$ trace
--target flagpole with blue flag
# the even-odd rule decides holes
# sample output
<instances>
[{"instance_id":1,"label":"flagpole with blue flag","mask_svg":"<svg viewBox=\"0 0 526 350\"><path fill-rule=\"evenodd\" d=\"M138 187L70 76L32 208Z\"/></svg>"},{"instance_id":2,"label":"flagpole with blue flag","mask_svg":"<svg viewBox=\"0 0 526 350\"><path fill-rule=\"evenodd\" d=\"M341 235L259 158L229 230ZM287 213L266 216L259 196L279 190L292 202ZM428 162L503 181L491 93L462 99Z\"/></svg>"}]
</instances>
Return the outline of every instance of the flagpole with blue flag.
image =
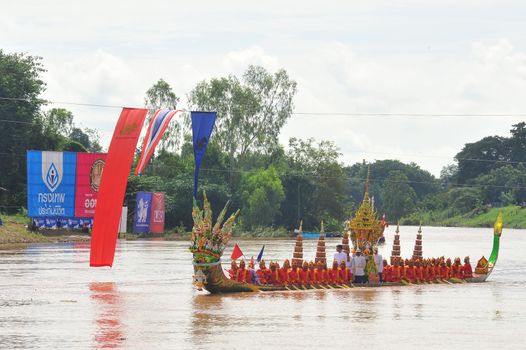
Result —
<instances>
[{"instance_id":1,"label":"flagpole with blue flag","mask_svg":"<svg viewBox=\"0 0 526 350\"><path fill-rule=\"evenodd\" d=\"M216 112L196 112L192 111L191 114L193 141L195 166L194 175L194 198L197 198L199 169L213 130L216 118Z\"/></svg>"},{"instance_id":2,"label":"flagpole with blue flag","mask_svg":"<svg viewBox=\"0 0 526 350\"><path fill-rule=\"evenodd\" d=\"M259 263L262 259L264 251L265 245L263 245L260 252L259 253L257 257L257 262Z\"/></svg>"}]
</instances>

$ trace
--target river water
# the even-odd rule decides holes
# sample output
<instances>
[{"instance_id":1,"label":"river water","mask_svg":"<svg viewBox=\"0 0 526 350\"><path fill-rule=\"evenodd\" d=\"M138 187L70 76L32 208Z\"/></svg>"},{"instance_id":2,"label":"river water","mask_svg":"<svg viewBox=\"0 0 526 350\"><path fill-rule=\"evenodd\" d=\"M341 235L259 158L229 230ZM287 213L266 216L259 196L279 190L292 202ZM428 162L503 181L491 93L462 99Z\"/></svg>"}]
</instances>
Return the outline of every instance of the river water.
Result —
<instances>
[{"instance_id":1,"label":"river water","mask_svg":"<svg viewBox=\"0 0 526 350\"><path fill-rule=\"evenodd\" d=\"M192 265L187 242L149 241L120 241L113 268L89 268L89 243L34 245L22 250L0 251L0 348L75 349L105 348L148 349L237 349L366 348L434 348L441 349L526 348L521 336L526 328L526 231L505 229L502 236L499 261L488 282L480 284L442 285L420 285L401 287L367 288L340 290L224 295L209 295L195 290L191 283ZM440 228L423 227L423 250L425 256L472 256L473 266L479 257L491 253L492 229ZM265 258L282 260L292 256L294 239L266 241ZM402 256L411 256L417 227L401 227ZM238 242L246 256L258 254L262 241L243 240ZM305 259L314 259L316 240L304 240ZM390 255L394 227L386 229L387 245L380 250L386 258ZM328 239L327 256L331 256L338 239ZM230 257L231 245L224 255Z\"/></svg>"}]
</instances>

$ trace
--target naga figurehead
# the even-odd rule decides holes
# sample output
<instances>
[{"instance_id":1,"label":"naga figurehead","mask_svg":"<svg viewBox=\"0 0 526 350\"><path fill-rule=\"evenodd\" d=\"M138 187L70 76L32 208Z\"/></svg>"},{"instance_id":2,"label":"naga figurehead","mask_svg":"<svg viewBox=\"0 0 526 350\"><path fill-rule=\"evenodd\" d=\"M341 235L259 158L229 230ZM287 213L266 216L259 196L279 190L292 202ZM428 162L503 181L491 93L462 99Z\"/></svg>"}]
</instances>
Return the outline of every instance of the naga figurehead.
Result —
<instances>
[{"instance_id":1,"label":"naga figurehead","mask_svg":"<svg viewBox=\"0 0 526 350\"><path fill-rule=\"evenodd\" d=\"M212 209L204 191L204 201L203 210L199 210L195 198L193 202L193 209L192 214L194 223L192 231L192 243L189 249L193 254L193 259L195 263L215 263L219 261L222 255L226 245L230 239L236 218L239 214L239 210L230 216L223 225L222 225L228 206L228 202L220 213L214 226L212 226Z\"/></svg>"}]
</instances>

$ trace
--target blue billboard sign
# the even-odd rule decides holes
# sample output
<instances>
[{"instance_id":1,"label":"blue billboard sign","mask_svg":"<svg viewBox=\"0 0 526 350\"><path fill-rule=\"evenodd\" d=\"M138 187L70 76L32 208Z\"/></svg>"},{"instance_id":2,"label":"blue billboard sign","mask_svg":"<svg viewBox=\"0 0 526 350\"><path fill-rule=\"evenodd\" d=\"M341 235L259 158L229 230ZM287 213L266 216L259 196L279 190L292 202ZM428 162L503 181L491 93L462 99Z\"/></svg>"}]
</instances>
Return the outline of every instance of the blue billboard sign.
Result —
<instances>
[{"instance_id":1,"label":"blue billboard sign","mask_svg":"<svg viewBox=\"0 0 526 350\"><path fill-rule=\"evenodd\" d=\"M150 229L150 216L152 201L152 192L137 192L136 200L135 217L133 231L137 233L148 233Z\"/></svg>"},{"instance_id":2,"label":"blue billboard sign","mask_svg":"<svg viewBox=\"0 0 526 350\"><path fill-rule=\"evenodd\" d=\"M27 151L28 202L28 216L33 217L74 217L76 166L76 153L71 152Z\"/></svg>"}]
</instances>

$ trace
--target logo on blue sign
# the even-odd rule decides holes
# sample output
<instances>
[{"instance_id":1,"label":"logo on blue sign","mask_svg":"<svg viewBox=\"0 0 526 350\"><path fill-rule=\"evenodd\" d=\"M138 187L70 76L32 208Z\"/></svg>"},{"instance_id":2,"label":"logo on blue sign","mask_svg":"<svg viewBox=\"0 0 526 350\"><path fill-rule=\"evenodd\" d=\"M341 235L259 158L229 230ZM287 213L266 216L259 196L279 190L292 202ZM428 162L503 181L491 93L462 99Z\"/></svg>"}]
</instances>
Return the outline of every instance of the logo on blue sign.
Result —
<instances>
[{"instance_id":1,"label":"logo on blue sign","mask_svg":"<svg viewBox=\"0 0 526 350\"><path fill-rule=\"evenodd\" d=\"M48 188L51 192L54 192L60 183L60 175L54 163L51 163L51 164L48 170L45 183Z\"/></svg>"}]
</instances>

